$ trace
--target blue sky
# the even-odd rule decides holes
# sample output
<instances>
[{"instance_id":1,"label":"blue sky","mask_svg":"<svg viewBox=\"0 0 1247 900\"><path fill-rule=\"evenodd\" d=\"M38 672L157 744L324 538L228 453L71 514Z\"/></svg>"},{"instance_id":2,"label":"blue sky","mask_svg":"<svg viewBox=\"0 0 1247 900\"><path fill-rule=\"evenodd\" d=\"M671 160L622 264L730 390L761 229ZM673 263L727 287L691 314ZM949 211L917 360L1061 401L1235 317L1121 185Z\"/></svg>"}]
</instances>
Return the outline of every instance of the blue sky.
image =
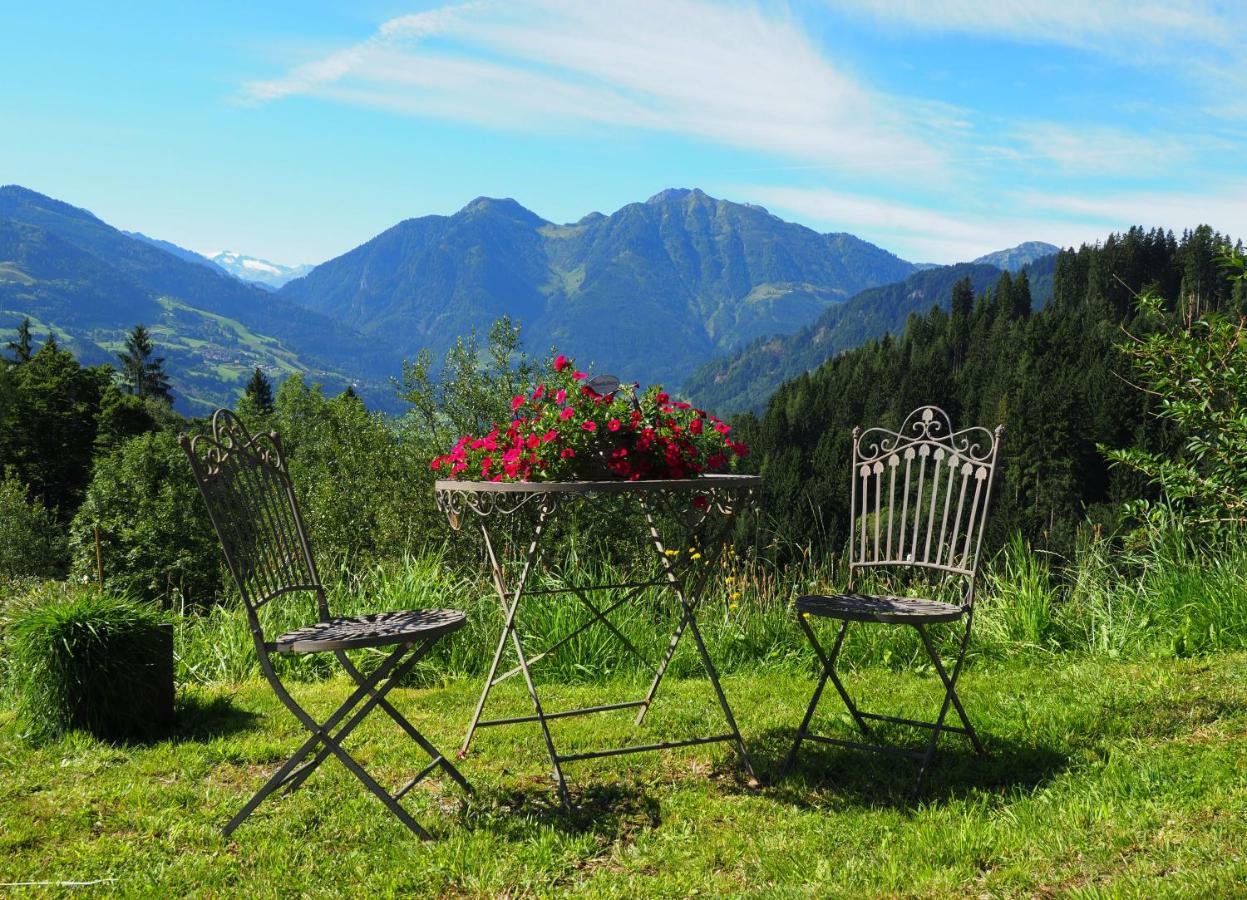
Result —
<instances>
[{"instance_id":1,"label":"blue sky","mask_svg":"<svg viewBox=\"0 0 1247 900\"><path fill-rule=\"evenodd\" d=\"M799 3L675 0L418 3L223 3L210 4L22 4L5 10L0 36L0 183L18 183L87 208L107 221L203 251L230 249L287 263L318 262L342 253L405 217L452 213L478 195L509 197L560 223L645 198L666 187L700 187L713 195L755 203L820 231L850 231L915 261L952 262L1033 238L1069 245L1138 223L1181 229L1203 223L1247 237L1247 10L1232 2L1013 0L811 0Z\"/></svg>"}]
</instances>

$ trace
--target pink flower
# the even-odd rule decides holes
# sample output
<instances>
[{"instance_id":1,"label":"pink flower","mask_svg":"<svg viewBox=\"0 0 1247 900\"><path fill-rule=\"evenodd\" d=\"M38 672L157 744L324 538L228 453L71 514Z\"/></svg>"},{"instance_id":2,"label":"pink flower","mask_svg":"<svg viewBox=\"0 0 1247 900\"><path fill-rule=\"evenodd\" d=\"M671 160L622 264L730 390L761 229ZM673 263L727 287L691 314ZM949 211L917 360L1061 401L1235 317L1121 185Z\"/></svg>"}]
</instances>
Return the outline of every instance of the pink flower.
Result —
<instances>
[{"instance_id":1,"label":"pink flower","mask_svg":"<svg viewBox=\"0 0 1247 900\"><path fill-rule=\"evenodd\" d=\"M556 439L558 435L555 430L551 429L544 434L541 438L543 443L548 443Z\"/></svg>"},{"instance_id":2,"label":"pink flower","mask_svg":"<svg viewBox=\"0 0 1247 900\"><path fill-rule=\"evenodd\" d=\"M728 434L732 428L725 423L720 421L715 423L714 427L717 432L724 435Z\"/></svg>"},{"instance_id":3,"label":"pink flower","mask_svg":"<svg viewBox=\"0 0 1247 900\"><path fill-rule=\"evenodd\" d=\"M613 418L609 420L607 427L610 431L614 432L619 430L622 424L619 419Z\"/></svg>"},{"instance_id":4,"label":"pink flower","mask_svg":"<svg viewBox=\"0 0 1247 900\"><path fill-rule=\"evenodd\" d=\"M666 404L670 398L668 393L664 392L659 392L655 398L656 403L661 404Z\"/></svg>"},{"instance_id":5,"label":"pink flower","mask_svg":"<svg viewBox=\"0 0 1247 900\"><path fill-rule=\"evenodd\" d=\"M556 371L561 372L567 368L570 364L568 358L564 355L561 354L555 357L554 366Z\"/></svg>"},{"instance_id":6,"label":"pink flower","mask_svg":"<svg viewBox=\"0 0 1247 900\"><path fill-rule=\"evenodd\" d=\"M561 411L560 416L561 420L567 420L571 418L574 414L574 410L570 407L566 407Z\"/></svg>"},{"instance_id":7,"label":"pink flower","mask_svg":"<svg viewBox=\"0 0 1247 900\"><path fill-rule=\"evenodd\" d=\"M560 388L555 395L555 399L557 403L562 404L566 400L567 394L566 390Z\"/></svg>"},{"instance_id":8,"label":"pink flower","mask_svg":"<svg viewBox=\"0 0 1247 900\"><path fill-rule=\"evenodd\" d=\"M539 400L543 395L545 391L545 385L540 383L535 390L532 396L534 400Z\"/></svg>"},{"instance_id":9,"label":"pink flower","mask_svg":"<svg viewBox=\"0 0 1247 900\"><path fill-rule=\"evenodd\" d=\"M703 428L702 420L698 418L694 418L688 425L688 429L691 434L698 435L702 434Z\"/></svg>"},{"instance_id":10,"label":"pink flower","mask_svg":"<svg viewBox=\"0 0 1247 900\"><path fill-rule=\"evenodd\" d=\"M581 423L581 429L587 432L592 432L596 430L596 424L593 420L588 420Z\"/></svg>"},{"instance_id":11,"label":"pink flower","mask_svg":"<svg viewBox=\"0 0 1247 900\"><path fill-rule=\"evenodd\" d=\"M573 378L578 381L583 380L587 377L587 373L579 371L575 371L573 374Z\"/></svg>"},{"instance_id":12,"label":"pink flower","mask_svg":"<svg viewBox=\"0 0 1247 900\"><path fill-rule=\"evenodd\" d=\"M523 397L518 395L513 397L511 404L512 411L518 411L525 401Z\"/></svg>"},{"instance_id":13,"label":"pink flower","mask_svg":"<svg viewBox=\"0 0 1247 900\"><path fill-rule=\"evenodd\" d=\"M560 452L560 458L571 458L575 456L575 452L573 448L569 447L565 447Z\"/></svg>"}]
</instances>

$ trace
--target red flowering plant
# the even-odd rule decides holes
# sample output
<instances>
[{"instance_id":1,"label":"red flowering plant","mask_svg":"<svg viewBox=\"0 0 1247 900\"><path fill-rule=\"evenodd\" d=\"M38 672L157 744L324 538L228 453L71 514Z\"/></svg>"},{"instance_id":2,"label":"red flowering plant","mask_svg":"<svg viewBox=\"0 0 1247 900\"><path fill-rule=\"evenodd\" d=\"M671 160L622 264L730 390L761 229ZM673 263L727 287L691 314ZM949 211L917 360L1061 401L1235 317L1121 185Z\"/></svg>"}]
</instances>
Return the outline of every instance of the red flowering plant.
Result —
<instances>
[{"instance_id":1,"label":"red flowering plant","mask_svg":"<svg viewBox=\"0 0 1247 900\"><path fill-rule=\"evenodd\" d=\"M615 378L589 378L564 355L555 356L533 389L511 399L512 420L495 426L486 435L463 435L448 453L432 459L431 468L446 479L508 481L684 478L729 470L735 457L746 456L747 446L732 439L730 426L688 403L674 400L657 385L639 394L636 385L619 385Z\"/></svg>"}]
</instances>

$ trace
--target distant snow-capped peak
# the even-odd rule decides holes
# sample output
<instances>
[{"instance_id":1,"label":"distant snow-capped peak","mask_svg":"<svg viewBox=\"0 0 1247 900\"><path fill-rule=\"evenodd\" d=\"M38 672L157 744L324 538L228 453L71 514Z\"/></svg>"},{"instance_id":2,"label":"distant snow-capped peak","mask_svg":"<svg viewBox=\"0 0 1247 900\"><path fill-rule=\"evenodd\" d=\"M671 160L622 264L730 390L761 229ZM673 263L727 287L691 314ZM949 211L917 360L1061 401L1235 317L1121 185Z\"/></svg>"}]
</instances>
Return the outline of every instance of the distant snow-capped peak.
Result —
<instances>
[{"instance_id":1,"label":"distant snow-capped peak","mask_svg":"<svg viewBox=\"0 0 1247 900\"><path fill-rule=\"evenodd\" d=\"M290 281L308 273L314 266L308 265L289 266L231 251L226 250L207 255L210 260L236 277L274 289L278 288Z\"/></svg>"}]
</instances>

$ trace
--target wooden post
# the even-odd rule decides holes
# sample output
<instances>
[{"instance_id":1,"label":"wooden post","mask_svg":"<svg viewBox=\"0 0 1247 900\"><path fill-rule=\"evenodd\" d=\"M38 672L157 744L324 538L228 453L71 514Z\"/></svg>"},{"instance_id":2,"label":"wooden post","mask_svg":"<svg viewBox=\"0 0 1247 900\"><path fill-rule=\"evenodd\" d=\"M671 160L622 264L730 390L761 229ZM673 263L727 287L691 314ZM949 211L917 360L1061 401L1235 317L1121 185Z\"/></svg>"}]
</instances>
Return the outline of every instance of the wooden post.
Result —
<instances>
[{"instance_id":1,"label":"wooden post","mask_svg":"<svg viewBox=\"0 0 1247 900\"><path fill-rule=\"evenodd\" d=\"M97 568L97 579L99 587L103 589L104 583L100 534L98 526L93 526L94 537Z\"/></svg>"}]
</instances>

